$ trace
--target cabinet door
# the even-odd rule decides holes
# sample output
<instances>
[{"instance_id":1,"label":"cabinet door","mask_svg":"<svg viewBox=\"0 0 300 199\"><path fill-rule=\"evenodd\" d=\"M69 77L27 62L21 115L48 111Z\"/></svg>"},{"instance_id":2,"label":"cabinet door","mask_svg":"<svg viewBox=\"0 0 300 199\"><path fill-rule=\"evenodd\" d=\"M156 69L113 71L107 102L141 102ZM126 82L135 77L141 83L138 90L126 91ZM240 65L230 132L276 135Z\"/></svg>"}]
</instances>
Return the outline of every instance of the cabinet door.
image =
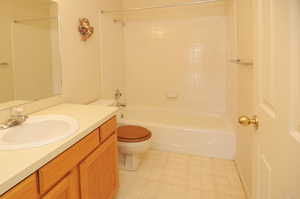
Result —
<instances>
[{"instance_id":1,"label":"cabinet door","mask_svg":"<svg viewBox=\"0 0 300 199\"><path fill-rule=\"evenodd\" d=\"M77 168L76 168L72 170L70 174L65 177L41 199L79 199L79 172Z\"/></svg>"},{"instance_id":2,"label":"cabinet door","mask_svg":"<svg viewBox=\"0 0 300 199\"><path fill-rule=\"evenodd\" d=\"M24 180L24 181L17 185L5 194L2 196L0 196L0 199L38 199L37 182L37 178L36 174L35 174Z\"/></svg>"},{"instance_id":3,"label":"cabinet door","mask_svg":"<svg viewBox=\"0 0 300 199\"><path fill-rule=\"evenodd\" d=\"M94 152L83 161L80 165L80 179L82 199L112 199L117 191L118 187L119 187L118 176L117 157L118 153L117 148L117 138L115 134L105 142Z\"/></svg>"},{"instance_id":4,"label":"cabinet door","mask_svg":"<svg viewBox=\"0 0 300 199\"><path fill-rule=\"evenodd\" d=\"M39 170L39 177L40 193L43 194L45 193L65 176L75 167L86 157L99 146L100 142L99 141L99 129L96 129L90 134L74 145L53 160L48 163Z\"/></svg>"}]
</instances>

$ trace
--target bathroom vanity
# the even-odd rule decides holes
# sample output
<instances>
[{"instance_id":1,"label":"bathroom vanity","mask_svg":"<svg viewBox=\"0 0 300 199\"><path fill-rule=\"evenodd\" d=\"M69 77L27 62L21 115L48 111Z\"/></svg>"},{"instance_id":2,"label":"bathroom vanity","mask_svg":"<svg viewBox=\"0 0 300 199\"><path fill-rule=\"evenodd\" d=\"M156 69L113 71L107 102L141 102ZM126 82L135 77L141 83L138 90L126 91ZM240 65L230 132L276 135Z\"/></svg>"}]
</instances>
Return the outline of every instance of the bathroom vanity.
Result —
<instances>
[{"instance_id":1,"label":"bathroom vanity","mask_svg":"<svg viewBox=\"0 0 300 199\"><path fill-rule=\"evenodd\" d=\"M7 162L0 166L0 190L2 194L0 199L93 199L109 199L113 198L117 191L119 185L118 178L118 163L117 136L116 134L117 124L115 113L118 109L111 107L105 107L78 105L60 105L38 113L37 115L50 114L64 114L72 116L78 120L80 125L79 132L67 139L60 142L28 150L10 151L0 151L0 158L7 157ZM17 155L25 155L25 158ZM8 168L10 164L13 169Z\"/></svg>"}]
</instances>

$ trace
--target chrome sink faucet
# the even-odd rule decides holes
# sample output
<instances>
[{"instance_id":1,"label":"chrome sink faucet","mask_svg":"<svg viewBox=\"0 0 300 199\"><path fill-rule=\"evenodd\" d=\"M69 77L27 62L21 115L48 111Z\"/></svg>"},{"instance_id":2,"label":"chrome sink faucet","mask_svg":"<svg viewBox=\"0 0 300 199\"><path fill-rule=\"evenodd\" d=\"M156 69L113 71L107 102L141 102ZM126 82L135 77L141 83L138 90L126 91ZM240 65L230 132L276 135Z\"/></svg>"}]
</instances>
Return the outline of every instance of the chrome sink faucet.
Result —
<instances>
[{"instance_id":1,"label":"chrome sink faucet","mask_svg":"<svg viewBox=\"0 0 300 199\"><path fill-rule=\"evenodd\" d=\"M12 114L10 118L5 122L2 124L0 124L0 130L4 130L9 128L23 124L28 118L28 116L23 114L23 112L24 110L20 108L16 108L12 110Z\"/></svg>"}]
</instances>

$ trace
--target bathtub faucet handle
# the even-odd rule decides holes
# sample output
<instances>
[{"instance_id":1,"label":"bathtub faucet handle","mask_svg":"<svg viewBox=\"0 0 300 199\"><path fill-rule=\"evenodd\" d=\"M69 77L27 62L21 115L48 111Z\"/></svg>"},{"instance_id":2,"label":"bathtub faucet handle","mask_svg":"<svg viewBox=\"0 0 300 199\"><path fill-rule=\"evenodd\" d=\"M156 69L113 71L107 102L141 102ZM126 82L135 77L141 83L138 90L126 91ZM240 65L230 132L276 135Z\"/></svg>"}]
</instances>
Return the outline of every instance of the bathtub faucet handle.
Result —
<instances>
[{"instance_id":1,"label":"bathtub faucet handle","mask_svg":"<svg viewBox=\"0 0 300 199\"><path fill-rule=\"evenodd\" d=\"M116 106L120 108L125 108L127 105L123 103L117 103Z\"/></svg>"}]
</instances>

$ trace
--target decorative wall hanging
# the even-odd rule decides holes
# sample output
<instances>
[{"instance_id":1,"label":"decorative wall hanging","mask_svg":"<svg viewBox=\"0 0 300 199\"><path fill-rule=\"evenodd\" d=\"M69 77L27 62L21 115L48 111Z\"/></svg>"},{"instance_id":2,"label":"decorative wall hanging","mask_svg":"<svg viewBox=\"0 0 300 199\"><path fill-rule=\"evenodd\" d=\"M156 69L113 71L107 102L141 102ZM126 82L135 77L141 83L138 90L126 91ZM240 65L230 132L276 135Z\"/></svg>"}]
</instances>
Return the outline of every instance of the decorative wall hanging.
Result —
<instances>
[{"instance_id":1,"label":"decorative wall hanging","mask_svg":"<svg viewBox=\"0 0 300 199\"><path fill-rule=\"evenodd\" d=\"M81 38L84 42L85 41L91 37L93 35L94 31L94 27L91 26L89 20L90 19L84 18L80 18L79 21L80 25L79 23L79 33L81 34Z\"/></svg>"}]
</instances>

